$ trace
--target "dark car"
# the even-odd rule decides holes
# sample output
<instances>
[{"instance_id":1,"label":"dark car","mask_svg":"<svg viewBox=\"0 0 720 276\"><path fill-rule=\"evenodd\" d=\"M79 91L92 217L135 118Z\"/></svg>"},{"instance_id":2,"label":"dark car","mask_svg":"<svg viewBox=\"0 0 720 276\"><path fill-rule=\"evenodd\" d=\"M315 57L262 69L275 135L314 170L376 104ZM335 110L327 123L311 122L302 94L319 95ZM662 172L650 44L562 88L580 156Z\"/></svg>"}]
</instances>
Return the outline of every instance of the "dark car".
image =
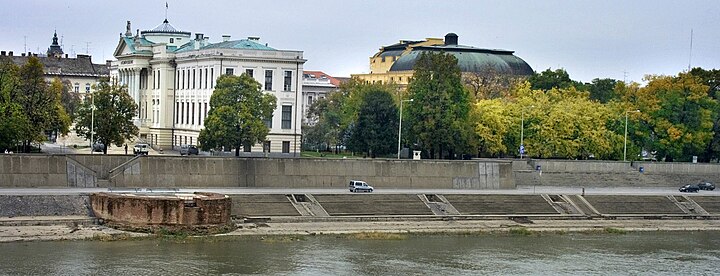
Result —
<instances>
[{"instance_id":1,"label":"dark car","mask_svg":"<svg viewBox=\"0 0 720 276\"><path fill-rule=\"evenodd\" d=\"M95 142L92 147L92 151L97 152L103 152L105 148L105 146L104 144L99 142Z\"/></svg>"},{"instance_id":2,"label":"dark car","mask_svg":"<svg viewBox=\"0 0 720 276\"><path fill-rule=\"evenodd\" d=\"M711 191L715 189L715 185L709 182L702 182L697 185L700 190L706 190Z\"/></svg>"},{"instance_id":3,"label":"dark car","mask_svg":"<svg viewBox=\"0 0 720 276\"><path fill-rule=\"evenodd\" d=\"M198 155L199 153L199 152L198 148L194 145L181 145L180 150L180 154L183 155Z\"/></svg>"},{"instance_id":4,"label":"dark car","mask_svg":"<svg viewBox=\"0 0 720 276\"><path fill-rule=\"evenodd\" d=\"M697 186L699 185L688 184L686 185L685 185L680 188L679 189L680 192L697 192L701 189Z\"/></svg>"}]
</instances>

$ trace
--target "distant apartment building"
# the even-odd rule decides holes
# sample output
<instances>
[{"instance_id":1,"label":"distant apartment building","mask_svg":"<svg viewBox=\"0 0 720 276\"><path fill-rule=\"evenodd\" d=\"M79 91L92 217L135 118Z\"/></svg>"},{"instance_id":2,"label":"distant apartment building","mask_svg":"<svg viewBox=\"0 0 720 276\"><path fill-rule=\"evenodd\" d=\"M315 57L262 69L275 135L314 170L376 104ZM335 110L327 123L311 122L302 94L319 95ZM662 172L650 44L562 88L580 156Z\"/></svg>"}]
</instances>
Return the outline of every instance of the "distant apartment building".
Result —
<instances>
[{"instance_id":1,"label":"distant apartment building","mask_svg":"<svg viewBox=\"0 0 720 276\"><path fill-rule=\"evenodd\" d=\"M125 33L121 35L114 55L117 60L112 62L110 75L128 88L128 92L138 105L136 123L140 129L140 137L153 145L168 149L185 144L197 144L197 138L210 109L210 98L214 90L217 78L222 74L236 75L247 74L260 83L264 92L277 96L277 106L272 118L266 124L270 130L266 141L243 149L244 154L259 153L278 155L288 155L300 152L303 88L299 78L303 74L303 51L279 50L260 42L259 36L233 40L225 34L220 42L210 42L210 38L198 33L192 38L190 32L177 30L166 20L154 29L132 33L128 20Z\"/></svg>"},{"instance_id":2,"label":"distant apartment building","mask_svg":"<svg viewBox=\"0 0 720 276\"><path fill-rule=\"evenodd\" d=\"M109 76L108 64L92 64L91 56L80 54L73 58L63 52L62 48L58 43L57 33L55 32L52 39L52 43L45 54L32 53L30 52L17 55L12 51L0 51L0 58L8 58L17 65L21 66L27 63L28 59L32 56L37 57L44 67L45 80L49 82L58 77L61 81L70 83L71 90L83 97L87 94L94 91L93 86L100 78Z\"/></svg>"},{"instance_id":3,"label":"distant apartment building","mask_svg":"<svg viewBox=\"0 0 720 276\"><path fill-rule=\"evenodd\" d=\"M427 52L442 52L451 54L457 58L460 71L464 74L483 71L489 68L498 73L502 74L520 76L528 76L534 74L532 69L523 59L513 55L514 51L494 49L486 49L458 44L458 35L449 32L444 38L428 38L424 40L400 40L399 43L381 47L377 53L370 57L370 73L364 74L353 74L352 77L357 77L369 83L394 83L406 88L414 72L413 67L422 53Z\"/></svg>"},{"instance_id":4,"label":"distant apartment building","mask_svg":"<svg viewBox=\"0 0 720 276\"><path fill-rule=\"evenodd\" d=\"M348 78L333 77L321 71L304 71L303 78L303 114L305 114L305 122L309 123L307 116L309 107L317 100L326 98L330 93L334 92L339 88L340 84L348 80Z\"/></svg>"}]
</instances>

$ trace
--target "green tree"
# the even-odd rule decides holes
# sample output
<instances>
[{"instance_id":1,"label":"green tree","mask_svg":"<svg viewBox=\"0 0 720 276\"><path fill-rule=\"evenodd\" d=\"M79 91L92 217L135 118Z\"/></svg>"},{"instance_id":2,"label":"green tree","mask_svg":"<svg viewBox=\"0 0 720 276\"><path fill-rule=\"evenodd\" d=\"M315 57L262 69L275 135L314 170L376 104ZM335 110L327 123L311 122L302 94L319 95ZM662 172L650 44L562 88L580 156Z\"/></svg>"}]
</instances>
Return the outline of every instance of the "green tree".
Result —
<instances>
[{"instance_id":1,"label":"green tree","mask_svg":"<svg viewBox=\"0 0 720 276\"><path fill-rule=\"evenodd\" d=\"M602 79L596 78L589 83L585 84L585 88L586 87L590 93L590 99L598 101L602 103L607 103L615 97L614 92L615 87L617 83L617 80L606 78Z\"/></svg>"},{"instance_id":2,"label":"green tree","mask_svg":"<svg viewBox=\"0 0 720 276\"><path fill-rule=\"evenodd\" d=\"M457 60L453 55L443 53L423 52L415 64L413 77L408 86L408 97L414 99L412 103L407 105L407 120L409 128L409 135L410 141L415 141L420 149L425 149L431 158L443 158L447 156L453 158L456 152L469 152L473 147L473 131L469 120L470 104L470 98L462 83L460 71L457 65Z\"/></svg>"},{"instance_id":3,"label":"green tree","mask_svg":"<svg viewBox=\"0 0 720 276\"><path fill-rule=\"evenodd\" d=\"M59 95L50 90L44 78L43 66L38 59L34 57L30 57L27 62L19 69L19 82L17 98L22 107L22 111L29 122L27 126L27 131L22 134L22 138L23 152L29 152L32 143L38 143L44 141L47 137L46 132L57 130L58 124L58 117L62 116L57 105Z\"/></svg>"},{"instance_id":4,"label":"green tree","mask_svg":"<svg viewBox=\"0 0 720 276\"><path fill-rule=\"evenodd\" d=\"M65 106L62 101L65 93L67 93L67 86L58 78L54 78L49 87L50 93L54 94L54 102L52 105L54 109L53 113L57 115L52 118L51 126L51 130L56 132L61 135L66 135L69 131L72 120L68 113L66 111Z\"/></svg>"},{"instance_id":5,"label":"green tree","mask_svg":"<svg viewBox=\"0 0 720 276\"><path fill-rule=\"evenodd\" d=\"M549 90L553 88L566 89L570 87L574 87L580 90L584 90L584 85L580 82L572 80L569 75L568 72L563 69L552 70L549 68L540 73L536 73L531 76L528 80L531 84L531 88L534 89L545 90L545 91Z\"/></svg>"},{"instance_id":6,"label":"green tree","mask_svg":"<svg viewBox=\"0 0 720 276\"><path fill-rule=\"evenodd\" d=\"M644 87L633 86L617 89L615 93L619 93L621 101L627 106L641 111L640 115L642 119L633 134L641 144L642 148L652 151L657 151L658 155L668 161L678 160L689 161L695 155L701 155L706 149L713 137L713 119L717 117L718 101L708 96L708 86L704 85L701 79L690 74L681 73L677 76L650 76L646 77L648 84Z\"/></svg>"},{"instance_id":7,"label":"green tree","mask_svg":"<svg viewBox=\"0 0 720 276\"><path fill-rule=\"evenodd\" d=\"M353 151L357 151L366 152L369 156L373 158L379 155L385 155L394 152L394 145L393 141L397 138L398 110L389 91L379 89L377 90L371 90L364 94L358 112L358 119L352 130L348 143L348 148Z\"/></svg>"},{"instance_id":8,"label":"green tree","mask_svg":"<svg viewBox=\"0 0 720 276\"><path fill-rule=\"evenodd\" d=\"M474 129L477 135L478 143L478 155L484 157L494 157L508 154L509 139L506 139L513 130L517 128L514 123L514 117L511 111L511 106L504 99L490 99L488 100L480 100L473 106L473 110L471 118L474 124Z\"/></svg>"},{"instance_id":9,"label":"green tree","mask_svg":"<svg viewBox=\"0 0 720 276\"><path fill-rule=\"evenodd\" d=\"M92 134L91 125L94 126L94 140L105 145L104 152L107 155L107 149L109 145L114 144L120 147L133 137L138 136L138 128L133 122L133 118L136 114L137 106L134 101L127 92L127 87L119 85L117 82L109 83L107 79L102 79L95 87L95 92L87 97L80 106L77 112L76 123L74 129L78 136L83 138L90 139ZM93 112L93 101L95 106L94 117L94 124L92 120Z\"/></svg>"},{"instance_id":10,"label":"green tree","mask_svg":"<svg viewBox=\"0 0 720 276\"><path fill-rule=\"evenodd\" d=\"M692 69L689 73L694 76L699 77L703 83L708 86L708 95L717 102L720 102L720 70L717 69L707 70L697 67ZM701 162L709 162L714 159L718 160L720 163L720 111L718 111L713 121L713 127L712 129L714 134L712 139L707 145L704 151L699 158Z\"/></svg>"},{"instance_id":11,"label":"green tree","mask_svg":"<svg viewBox=\"0 0 720 276\"><path fill-rule=\"evenodd\" d=\"M224 146L235 149L236 156L239 156L240 147L263 142L269 131L264 119L270 119L276 107L276 99L274 95L262 93L260 84L251 77L244 74L239 76L223 75L218 79L216 87L210 99L211 108L204 123L204 129L199 133L198 141L203 151Z\"/></svg>"},{"instance_id":12,"label":"green tree","mask_svg":"<svg viewBox=\"0 0 720 276\"><path fill-rule=\"evenodd\" d=\"M81 103L80 96L72 90L72 84L67 80L63 81L62 80L62 84L60 101L65 111L68 115L70 117L71 121L75 119L77 109Z\"/></svg>"},{"instance_id":13,"label":"green tree","mask_svg":"<svg viewBox=\"0 0 720 276\"><path fill-rule=\"evenodd\" d=\"M19 78L18 74L19 68L9 59L0 57L0 151L4 151L5 149L12 150L21 142L24 133L28 131L29 122L22 109L18 96Z\"/></svg>"}]
</instances>

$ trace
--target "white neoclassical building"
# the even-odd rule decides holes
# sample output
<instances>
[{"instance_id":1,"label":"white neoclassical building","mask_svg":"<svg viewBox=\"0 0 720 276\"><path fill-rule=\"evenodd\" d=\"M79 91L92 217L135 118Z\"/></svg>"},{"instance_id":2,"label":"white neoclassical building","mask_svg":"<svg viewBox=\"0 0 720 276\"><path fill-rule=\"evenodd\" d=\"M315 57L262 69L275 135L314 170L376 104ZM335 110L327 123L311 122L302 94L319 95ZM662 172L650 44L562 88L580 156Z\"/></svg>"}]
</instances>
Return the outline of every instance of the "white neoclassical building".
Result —
<instances>
[{"instance_id":1,"label":"white neoclassical building","mask_svg":"<svg viewBox=\"0 0 720 276\"><path fill-rule=\"evenodd\" d=\"M155 146L165 149L176 148L183 144L197 144L197 138L210 108L209 103L219 74L248 74L260 83L265 92L277 96L277 105L272 120L266 123L270 129L266 142L243 149L244 155L265 154L292 156L299 155L301 139L302 101L302 81L304 60L302 51L278 50L261 43L257 36L232 41L229 36L223 36L222 41L213 43L201 33L197 33L192 38L190 32L178 31L166 21L151 30L132 33L129 20L113 55L118 59L110 65L110 75L127 87L129 93L139 106L136 122L140 129L140 138Z\"/></svg>"}]
</instances>

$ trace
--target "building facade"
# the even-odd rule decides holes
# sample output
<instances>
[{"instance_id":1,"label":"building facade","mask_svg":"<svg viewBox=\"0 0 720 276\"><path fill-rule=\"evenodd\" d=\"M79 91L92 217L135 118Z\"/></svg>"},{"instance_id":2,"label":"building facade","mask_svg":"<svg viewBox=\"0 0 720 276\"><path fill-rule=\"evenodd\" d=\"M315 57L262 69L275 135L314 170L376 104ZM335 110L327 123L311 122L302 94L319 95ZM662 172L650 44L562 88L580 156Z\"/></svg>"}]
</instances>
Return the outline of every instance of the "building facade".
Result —
<instances>
[{"instance_id":1,"label":"building facade","mask_svg":"<svg viewBox=\"0 0 720 276\"><path fill-rule=\"evenodd\" d=\"M71 85L70 90L76 93L82 98L86 95L94 91L94 85L103 77L109 77L109 73L108 64L93 64L91 56L79 54L73 58L64 53L61 47L58 43L57 33L54 33L51 45L45 54L41 54L29 52L15 55L13 51L0 51L0 58L7 58L17 65L22 66L27 63L29 57L36 57L44 67L44 74L46 81L51 82L54 78L58 78L62 81Z\"/></svg>"},{"instance_id":2,"label":"building facade","mask_svg":"<svg viewBox=\"0 0 720 276\"><path fill-rule=\"evenodd\" d=\"M303 94L303 114L305 115L304 122L307 124L313 124L307 116L309 107L317 100L326 98L331 93L337 91L337 90L344 79L330 76L321 71L304 71L302 88Z\"/></svg>"},{"instance_id":3,"label":"building facade","mask_svg":"<svg viewBox=\"0 0 720 276\"><path fill-rule=\"evenodd\" d=\"M370 73L364 74L353 74L352 77L356 77L370 83L394 83L404 88L409 82L414 72L413 67L420 55L425 52L442 52L451 54L457 58L460 71L464 74L479 72L490 69L494 72L507 75L518 76L528 76L534 74L532 69L523 59L513 55L514 51L494 49L486 49L458 44L458 35L449 32L444 38L430 38L415 41L407 40L401 40L395 44L381 47L379 51L370 58Z\"/></svg>"},{"instance_id":4,"label":"building facade","mask_svg":"<svg viewBox=\"0 0 720 276\"><path fill-rule=\"evenodd\" d=\"M187 32L177 30L166 20L153 29L132 34L129 20L127 24L126 33L122 34L114 54L117 59L110 67L112 77L128 88L128 92L139 106L136 122L140 129L140 138L158 148L175 149L184 144L197 144L197 138L211 107L209 103L218 77L222 74L238 75L248 74L261 84L264 91L277 97L277 106L272 118L267 124L270 129L266 142L243 149L243 154L250 155L254 153L278 155L297 155L300 150L302 110L302 86L298 77L303 75L303 51L278 50L261 43L257 36L232 41L229 36L223 36L222 41L213 43L201 33L196 33L194 38Z\"/></svg>"}]
</instances>

